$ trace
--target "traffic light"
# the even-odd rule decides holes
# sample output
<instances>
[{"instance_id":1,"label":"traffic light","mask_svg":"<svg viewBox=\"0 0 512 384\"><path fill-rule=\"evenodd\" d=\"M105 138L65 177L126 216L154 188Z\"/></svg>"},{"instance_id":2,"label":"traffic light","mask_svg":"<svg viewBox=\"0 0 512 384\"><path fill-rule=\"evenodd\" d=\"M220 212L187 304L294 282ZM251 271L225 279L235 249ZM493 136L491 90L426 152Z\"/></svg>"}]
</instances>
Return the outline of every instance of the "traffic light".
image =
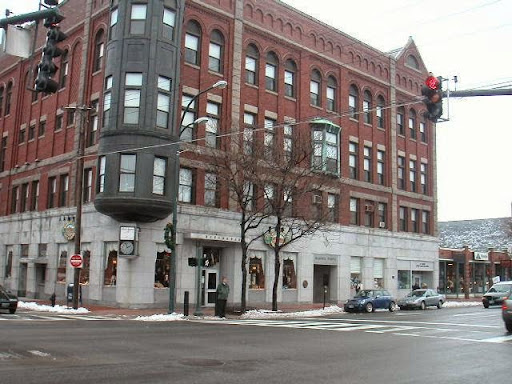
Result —
<instances>
[{"instance_id":1,"label":"traffic light","mask_svg":"<svg viewBox=\"0 0 512 384\"><path fill-rule=\"evenodd\" d=\"M49 17L44 20L44 26L48 28L46 44L43 50L42 59L38 66L38 73L35 82L35 92L55 93L59 87L59 83L52 79L52 78L58 68L53 61L54 57L59 57L63 51L56 45L68 37L61 31L58 24L65 18L61 15L57 13L54 15Z\"/></svg>"},{"instance_id":2,"label":"traffic light","mask_svg":"<svg viewBox=\"0 0 512 384\"><path fill-rule=\"evenodd\" d=\"M425 114L426 118L435 123L441 117L443 112L442 103L443 94L441 88L442 78L440 77L437 78L430 74L421 89L422 95L425 96L424 102L428 111Z\"/></svg>"}]
</instances>

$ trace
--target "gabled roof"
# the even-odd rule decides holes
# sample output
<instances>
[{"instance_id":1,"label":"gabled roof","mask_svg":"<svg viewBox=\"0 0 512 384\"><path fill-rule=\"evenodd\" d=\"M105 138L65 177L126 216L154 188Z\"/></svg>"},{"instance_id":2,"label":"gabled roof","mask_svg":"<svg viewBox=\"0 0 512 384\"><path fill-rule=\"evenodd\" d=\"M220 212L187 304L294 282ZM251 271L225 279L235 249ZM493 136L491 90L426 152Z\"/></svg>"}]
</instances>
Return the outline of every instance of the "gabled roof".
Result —
<instances>
[{"instance_id":1,"label":"gabled roof","mask_svg":"<svg viewBox=\"0 0 512 384\"><path fill-rule=\"evenodd\" d=\"M459 249L468 246L472 251L487 252L490 247L496 250L512 249L512 218L507 217L505 218L498 218L471 220L443 222L438 223L439 228L440 248L446 248Z\"/></svg>"},{"instance_id":2,"label":"gabled roof","mask_svg":"<svg viewBox=\"0 0 512 384\"><path fill-rule=\"evenodd\" d=\"M407 42L403 47L392 50L386 53L391 57L398 61L402 59L405 60L408 58L403 56L407 53L411 54L415 57L419 64L421 69L426 69L425 63L424 63L417 47L412 37L410 36Z\"/></svg>"}]
</instances>

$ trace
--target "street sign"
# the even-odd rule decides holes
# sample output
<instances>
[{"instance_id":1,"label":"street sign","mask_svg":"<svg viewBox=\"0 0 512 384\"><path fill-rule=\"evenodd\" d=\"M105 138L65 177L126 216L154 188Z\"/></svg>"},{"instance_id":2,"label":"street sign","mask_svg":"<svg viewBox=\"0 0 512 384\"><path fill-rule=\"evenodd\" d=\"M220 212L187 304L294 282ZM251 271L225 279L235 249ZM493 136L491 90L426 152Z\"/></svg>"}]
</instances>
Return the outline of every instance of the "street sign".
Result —
<instances>
[{"instance_id":1,"label":"street sign","mask_svg":"<svg viewBox=\"0 0 512 384\"><path fill-rule=\"evenodd\" d=\"M73 254L70 259L70 263L73 268L81 268L82 266L83 260L81 255L79 254Z\"/></svg>"}]
</instances>

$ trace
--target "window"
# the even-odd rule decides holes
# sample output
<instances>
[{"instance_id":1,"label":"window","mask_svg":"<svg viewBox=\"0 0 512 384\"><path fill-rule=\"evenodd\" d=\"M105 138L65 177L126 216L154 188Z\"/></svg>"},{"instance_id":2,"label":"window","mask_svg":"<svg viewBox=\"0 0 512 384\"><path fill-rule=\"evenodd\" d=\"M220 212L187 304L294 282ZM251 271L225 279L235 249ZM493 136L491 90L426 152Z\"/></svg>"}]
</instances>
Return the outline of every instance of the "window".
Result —
<instances>
[{"instance_id":1,"label":"window","mask_svg":"<svg viewBox=\"0 0 512 384\"><path fill-rule=\"evenodd\" d=\"M419 70L419 63L417 59L412 55L409 55L406 60L406 65Z\"/></svg>"},{"instance_id":2,"label":"window","mask_svg":"<svg viewBox=\"0 0 512 384\"><path fill-rule=\"evenodd\" d=\"M20 187L16 186L12 188L11 202L11 206L10 213L13 214L17 213L19 209L19 205L20 193L19 188Z\"/></svg>"},{"instance_id":3,"label":"window","mask_svg":"<svg viewBox=\"0 0 512 384\"><path fill-rule=\"evenodd\" d=\"M201 29L199 25L196 22L192 21L187 24L185 39L185 62L190 64L199 65L200 61L199 50L200 45Z\"/></svg>"},{"instance_id":4,"label":"window","mask_svg":"<svg viewBox=\"0 0 512 384\"><path fill-rule=\"evenodd\" d=\"M34 140L35 136L35 124L31 124L29 127L28 134L28 139L29 141Z\"/></svg>"},{"instance_id":5,"label":"window","mask_svg":"<svg viewBox=\"0 0 512 384\"><path fill-rule=\"evenodd\" d=\"M193 187L193 174L191 169L181 168L179 175L179 182L178 201L186 203L193 203L193 193L192 195Z\"/></svg>"},{"instance_id":6,"label":"window","mask_svg":"<svg viewBox=\"0 0 512 384\"><path fill-rule=\"evenodd\" d=\"M58 258L57 275L57 282L61 283L65 283L66 281L66 276L67 256L67 251L63 250L62 250Z\"/></svg>"},{"instance_id":7,"label":"window","mask_svg":"<svg viewBox=\"0 0 512 384\"><path fill-rule=\"evenodd\" d=\"M38 135L38 137L41 137L45 135L46 127L46 120L45 122L44 120L39 122Z\"/></svg>"},{"instance_id":8,"label":"window","mask_svg":"<svg viewBox=\"0 0 512 384\"><path fill-rule=\"evenodd\" d=\"M259 52L256 47L252 45L248 45L246 54L245 63L245 80L247 84L257 85L258 81Z\"/></svg>"},{"instance_id":9,"label":"window","mask_svg":"<svg viewBox=\"0 0 512 384\"><path fill-rule=\"evenodd\" d=\"M213 173L206 172L205 175L205 183L204 198L205 206L214 207L219 207L217 176Z\"/></svg>"},{"instance_id":10,"label":"window","mask_svg":"<svg viewBox=\"0 0 512 384\"><path fill-rule=\"evenodd\" d=\"M339 196L335 194L328 193L327 198L328 220L331 222L338 222L339 214L338 215L339 209Z\"/></svg>"},{"instance_id":11,"label":"window","mask_svg":"<svg viewBox=\"0 0 512 384\"><path fill-rule=\"evenodd\" d=\"M47 244L43 243L39 243L41 244L38 244L38 254L37 256L42 258L46 258L48 256L47 251Z\"/></svg>"},{"instance_id":12,"label":"window","mask_svg":"<svg viewBox=\"0 0 512 384\"><path fill-rule=\"evenodd\" d=\"M183 141L192 141L194 137L194 124L193 124L196 119L196 110L195 112L196 105L196 101L193 96L182 94L182 108L183 124L180 129L181 129L180 139Z\"/></svg>"},{"instance_id":13,"label":"window","mask_svg":"<svg viewBox=\"0 0 512 384\"><path fill-rule=\"evenodd\" d=\"M283 129L283 146L284 156L287 162L291 161L293 153L293 126L289 124L284 124Z\"/></svg>"},{"instance_id":14,"label":"window","mask_svg":"<svg viewBox=\"0 0 512 384\"><path fill-rule=\"evenodd\" d=\"M211 35L210 43L209 48L209 60L208 69L215 72L220 73L222 72L222 67L224 44L224 38L222 34L218 31L214 30Z\"/></svg>"},{"instance_id":15,"label":"window","mask_svg":"<svg viewBox=\"0 0 512 384\"><path fill-rule=\"evenodd\" d=\"M358 170L357 166L358 160L358 148L357 143L351 142L349 144L349 177L353 179L357 179L358 177Z\"/></svg>"},{"instance_id":16,"label":"window","mask_svg":"<svg viewBox=\"0 0 512 384\"><path fill-rule=\"evenodd\" d=\"M2 117L3 110L4 94L4 87L0 87L0 117ZM35 91L34 93L36 93Z\"/></svg>"},{"instance_id":17,"label":"window","mask_svg":"<svg viewBox=\"0 0 512 384\"><path fill-rule=\"evenodd\" d=\"M23 126L22 128L21 126L18 139L18 144L21 144L25 143L26 137L26 130Z\"/></svg>"},{"instance_id":18,"label":"window","mask_svg":"<svg viewBox=\"0 0 512 384\"><path fill-rule=\"evenodd\" d=\"M7 150L8 137L7 136L3 136L5 137L2 137L0 151L0 172L2 172L5 170Z\"/></svg>"},{"instance_id":19,"label":"window","mask_svg":"<svg viewBox=\"0 0 512 384\"><path fill-rule=\"evenodd\" d=\"M164 195L165 191L165 184L167 164L167 159L160 157L155 157L154 161L153 170L153 182L152 193L159 195Z\"/></svg>"},{"instance_id":20,"label":"window","mask_svg":"<svg viewBox=\"0 0 512 384\"><path fill-rule=\"evenodd\" d=\"M329 122L322 120L318 122L312 122L313 134L313 165L316 170L331 173L339 176L339 127Z\"/></svg>"},{"instance_id":21,"label":"window","mask_svg":"<svg viewBox=\"0 0 512 384\"><path fill-rule=\"evenodd\" d=\"M125 80L125 87L124 110L124 124L138 124L139 120L139 115L141 96L141 90L143 78L141 73L126 73Z\"/></svg>"},{"instance_id":22,"label":"window","mask_svg":"<svg viewBox=\"0 0 512 384\"><path fill-rule=\"evenodd\" d=\"M117 266L118 256L117 251L111 250L108 254L106 262L106 265L104 273L104 286L115 286L117 281Z\"/></svg>"},{"instance_id":23,"label":"window","mask_svg":"<svg viewBox=\"0 0 512 384\"><path fill-rule=\"evenodd\" d=\"M364 226L372 228L376 225L374 225L375 213L375 206L373 201L366 201L364 209Z\"/></svg>"},{"instance_id":24,"label":"window","mask_svg":"<svg viewBox=\"0 0 512 384\"><path fill-rule=\"evenodd\" d=\"M170 253L164 252L158 252L155 263L155 273L154 288L164 288L169 287L170 262Z\"/></svg>"},{"instance_id":25,"label":"window","mask_svg":"<svg viewBox=\"0 0 512 384\"><path fill-rule=\"evenodd\" d=\"M66 86L69 69L69 55L68 50L64 50L64 51L61 56L61 62L59 72L59 84L60 88L64 88Z\"/></svg>"},{"instance_id":26,"label":"window","mask_svg":"<svg viewBox=\"0 0 512 384\"><path fill-rule=\"evenodd\" d=\"M50 208L54 208L56 203L57 185L57 181L56 177L50 177L48 180L48 196L47 207Z\"/></svg>"},{"instance_id":27,"label":"window","mask_svg":"<svg viewBox=\"0 0 512 384\"><path fill-rule=\"evenodd\" d=\"M67 175L61 175L59 181L60 182L59 189L59 207L63 207L67 206L68 201L69 181L69 176Z\"/></svg>"},{"instance_id":28,"label":"window","mask_svg":"<svg viewBox=\"0 0 512 384\"><path fill-rule=\"evenodd\" d=\"M422 233L426 234L430 234L430 212L426 211L422 211Z\"/></svg>"},{"instance_id":29,"label":"window","mask_svg":"<svg viewBox=\"0 0 512 384\"><path fill-rule=\"evenodd\" d=\"M397 277L398 275L398 288L401 289L411 289L411 271L409 270L398 270Z\"/></svg>"},{"instance_id":30,"label":"window","mask_svg":"<svg viewBox=\"0 0 512 384\"><path fill-rule=\"evenodd\" d=\"M271 184L266 184L263 189L264 197L263 195L264 203L264 211L267 215L268 214L272 213L274 207L275 195L275 186Z\"/></svg>"},{"instance_id":31,"label":"window","mask_svg":"<svg viewBox=\"0 0 512 384\"><path fill-rule=\"evenodd\" d=\"M9 82L6 89L5 106L5 116L9 115L11 111L12 92L13 84L12 82Z\"/></svg>"},{"instance_id":32,"label":"window","mask_svg":"<svg viewBox=\"0 0 512 384\"><path fill-rule=\"evenodd\" d=\"M68 109L67 116L67 127L74 125L75 121L75 109Z\"/></svg>"},{"instance_id":33,"label":"window","mask_svg":"<svg viewBox=\"0 0 512 384\"><path fill-rule=\"evenodd\" d=\"M101 70L103 66L104 52L105 45L104 42L104 32L105 31L101 30L96 34L95 43L94 58L94 62L93 71L95 72Z\"/></svg>"},{"instance_id":34,"label":"window","mask_svg":"<svg viewBox=\"0 0 512 384\"><path fill-rule=\"evenodd\" d=\"M361 288L362 276L361 257L351 257L350 260L350 273L351 291L356 292L358 292Z\"/></svg>"},{"instance_id":35,"label":"window","mask_svg":"<svg viewBox=\"0 0 512 384\"><path fill-rule=\"evenodd\" d=\"M109 126L108 125L110 120L111 100L111 91L113 84L113 80L112 76L107 76L105 79L104 103L103 110L103 127Z\"/></svg>"},{"instance_id":36,"label":"window","mask_svg":"<svg viewBox=\"0 0 512 384\"><path fill-rule=\"evenodd\" d=\"M264 155L267 160L273 159L275 152L275 127L276 121L269 118L265 118L265 122L264 143Z\"/></svg>"},{"instance_id":37,"label":"window","mask_svg":"<svg viewBox=\"0 0 512 384\"><path fill-rule=\"evenodd\" d=\"M254 251L252 255L249 258L249 271L248 269L249 277L249 289L265 289L265 278L263 265L263 252L258 252Z\"/></svg>"},{"instance_id":38,"label":"window","mask_svg":"<svg viewBox=\"0 0 512 384\"><path fill-rule=\"evenodd\" d=\"M246 112L244 114L244 132L243 136L244 146L244 153L249 155L253 153L253 140L254 130L256 126L256 115L252 113Z\"/></svg>"},{"instance_id":39,"label":"window","mask_svg":"<svg viewBox=\"0 0 512 384\"><path fill-rule=\"evenodd\" d=\"M267 56L267 61L265 67L265 89L272 91L277 92L277 76L278 60L276 55L271 51Z\"/></svg>"},{"instance_id":40,"label":"window","mask_svg":"<svg viewBox=\"0 0 512 384\"><path fill-rule=\"evenodd\" d=\"M254 186L253 184L249 182L245 182L243 186L243 204L249 212L253 209L254 205L255 198L254 195Z\"/></svg>"},{"instance_id":41,"label":"window","mask_svg":"<svg viewBox=\"0 0 512 384\"><path fill-rule=\"evenodd\" d=\"M39 181L33 181L31 185L30 210L32 211L36 211L38 210L39 190Z\"/></svg>"},{"instance_id":42,"label":"window","mask_svg":"<svg viewBox=\"0 0 512 384\"><path fill-rule=\"evenodd\" d=\"M380 228L384 228L386 227L387 217L387 204L385 203L378 203L377 209L378 207L377 213L379 222L379 226Z\"/></svg>"},{"instance_id":43,"label":"window","mask_svg":"<svg viewBox=\"0 0 512 384\"><path fill-rule=\"evenodd\" d=\"M90 265L91 253L89 250L82 250L82 254L83 260L82 268L80 272L80 284L88 284L89 282Z\"/></svg>"},{"instance_id":44,"label":"window","mask_svg":"<svg viewBox=\"0 0 512 384\"><path fill-rule=\"evenodd\" d=\"M377 121L377 127L380 128L384 129L385 127L385 109L384 111L385 103L384 99L382 96L378 96L377 101L376 113Z\"/></svg>"},{"instance_id":45,"label":"window","mask_svg":"<svg viewBox=\"0 0 512 384\"><path fill-rule=\"evenodd\" d=\"M397 159L398 184L398 188L404 190L405 188L405 157L401 156L398 156Z\"/></svg>"},{"instance_id":46,"label":"window","mask_svg":"<svg viewBox=\"0 0 512 384\"><path fill-rule=\"evenodd\" d=\"M205 127L205 144L210 147L215 148L219 148L220 140L218 136L219 132L220 110L220 105L216 103L212 102L208 102L206 109L208 120Z\"/></svg>"},{"instance_id":47,"label":"window","mask_svg":"<svg viewBox=\"0 0 512 384\"><path fill-rule=\"evenodd\" d=\"M376 258L374 260L373 266L374 288L383 288L384 286L384 259L380 259Z\"/></svg>"},{"instance_id":48,"label":"window","mask_svg":"<svg viewBox=\"0 0 512 384\"><path fill-rule=\"evenodd\" d=\"M10 250L6 256L5 269L4 273L4 277L7 278L11 277L12 271L12 266L13 252L11 251Z\"/></svg>"},{"instance_id":49,"label":"window","mask_svg":"<svg viewBox=\"0 0 512 384\"><path fill-rule=\"evenodd\" d=\"M421 163L420 166L420 173L421 193L424 194L428 194L427 174L427 167L428 165L424 163Z\"/></svg>"},{"instance_id":50,"label":"window","mask_svg":"<svg viewBox=\"0 0 512 384\"><path fill-rule=\"evenodd\" d=\"M134 192L135 188L135 182L136 160L136 154L121 154L120 159L120 172L119 192Z\"/></svg>"},{"instance_id":51,"label":"window","mask_svg":"<svg viewBox=\"0 0 512 384\"><path fill-rule=\"evenodd\" d=\"M86 141L86 146L89 147L95 145L96 141L97 134L99 121L98 110L98 104L99 104L98 100L94 100L91 104L92 104L90 112L89 124L87 128Z\"/></svg>"},{"instance_id":52,"label":"window","mask_svg":"<svg viewBox=\"0 0 512 384\"><path fill-rule=\"evenodd\" d=\"M86 168L88 169L84 169L83 180L83 191L82 202L84 203L88 203L92 201L92 177L93 173L91 168Z\"/></svg>"},{"instance_id":53,"label":"window","mask_svg":"<svg viewBox=\"0 0 512 384\"><path fill-rule=\"evenodd\" d=\"M144 34L145 32L146 13L147 9L147 4L132 4L131 10L130 29L130 34Z\"/></svg>"},{"instance_id":54,"label":"window","mask_svg":"<svg viewBox=\"0 0 512 384\"><path fill-rule=\"evenodd\" d=\"M99 169L98 185L98 189L99 193L104 192L105 182L106 161L106 156L101 156L99 159L99 165L98 169Z\"/></svg>"},{"instance_id":55,"label":"window","mask_svg":"<svg viewBox=\"0 0 512 384\"><path fill-rule=\"evenodd\" d=\"M420 139L423 143L425 143L427 142L427 138L426 125L425 121L422 121L419 123Z\"/></svg>"},{"instance_id":56,"label":"window","mask_svg":"<svg viewBox=\"0 0 512 384\"><path fill-rule=\"evenodd\" d=\"M359 120L358 119L358 91L355 85L351 85L349 89L349 115L351 119Z\"/></svg>"},{"instance_id":57,"label":"window","mask_svg":"<svg viewBox=\"0 0 512 384\"><path fill-rule=\"evenodd\" d=\"M63 125L63 116L62 114L55 116L55 131L60 131L62 129Z\"/></svg>"},{"instance_id":58,"label":"window","mask_svg":"<svg viewBox=\"0 0 512 384\"><path fill-rule=\"evenodd\" d=\"M320 93L321 89L321 77L320 73L316 70L313 70L311 75L310 86L310 103L311 105L320 107L321 105Z\"/></svg>"},{"instance_id":59,"label":"window","mask_svg":"<svg viewBox=\"0 0 512 384\"><path fill-rule=\"evenodd\" d=\"M326 92L327 110L332 111L337 111L336 107L337 99L336 101L337 84L336 79L331 76L328 78Z\"/></svg>"},{"instance_id":60,"label":"window","mask_svg":"<svg viewBox=\"0 0 512 384\"><path fill-rule=\"evenodd\" d=\"M408 118L409 125L410 137L411 139L415 139L417 138L416 127L416 113L412 108L409 112L409 120Z\"/></svg>"},{"instance_id":61,"label":"window","mask_svg":"<svg viewBox=\"0 0 512 384\"><path fill-rule=\"evenodd\" d=\"M117 32L118 16L118 8L116 8L111 10L110 25L110 27L109 38L112 39L114 38Z\"/></svg>"},{"instance_id":62,"label":"window","mask_svg":"<svg viewBox=\"0 0 512 384\"><path fill-rule=\"evenodd\" d=\"M283 215L287 217L292 217L294 213L293 194L289 188L285 188L283 192Z\"/></svg>"},{"instance_id":63,"label":"window","mask_svg":"<svg viewBox=\"0 0 512 384\"><path fill-rule=\"evenodd\" d=\"M381 150L377 150L377 183L381 185L385 185L385 152Z\"/></svg>"},{"instance_id":64,"label":"window","mask_svg":"<svg viewBox=\"0 0 512 384\"><path fill-rule=\"evenodd\" d=\"M372 96L370 92L365 90L364 94L363 107L364 119L364 123L367 124L372 124Z\"/></svg>"},{"instance_id":65,"label":"window","mask_svg":"<svg viewBox=\"0 0 512 384\"><path fill-rule=\"evenodd\" d=\"M408 231L408 225L407 208L405 207L399 207L399 227L400 231L404 232Z\"/></svg>"},{"instance_id":66,"label":"window","mask_svg":"<svg viewBox=\"0 0 512 384\"><path fill-rule=\"evenodd\" d=\"M295 62L291 60L287 60L285 64L284 81L285 88L284 93L285 91L285 96L291 97L295 97L295 92L296 94L295 88L296 76L297 68Z\"/></svg>"},{"instance_id":67,"label":"window","mask_svg":"<svg viewBox=\"0 0 512 384\"><path fill-rule=\"evenodd\" d=\"M164 8L163 13L163 31L162 33L164 38L166 38L170 40L174 40L174 35L176 16L176 12L173 10L166 8Z\"/></svg>"},{"instance_id":68,"label":"window","mask_svg":"<svg viewBox=\"0 0 512 384\"><path fill-rule=\"evenodd\" d=\"M28 209L29 211L29 185L30 184L26 183L21 186L21 207L20 212L26 212Z\"/></svg>"},{"instance_id":69,"label":"window","mask_svg":"<svg viewBox=\"0 0 512 384\"><path fill-rule=\"evenodd\" d=\"M296 261L296 256L297 255L283 252L283 280L282 289L297 289L297 284L296 267L295 269Z\"/></svg>"},{"instance_id":70,"label":"window","mask_svg":"<svg viewBox=\"0 0 512 384\"><path fill-rule=\"evenodd\" d=\"M403 107L399 107L398 109L397 107L396 123L397 121L397 132L398 134L403 136L405 135L404 120L405 111Z\"/></svg>"},{"instance_id":71,"label":"window","mask_svg":"<svg viewBox=\"0 0 512 384\"><path fill-rule=\"evenodd\" d=\"M357 225L359 225L359 208L360 202L359 204L359 199L355 198L351 198L350 201L350 207L349 205L350 213L350 224Z\"/></svg>"},{"instance_id":72,"label":"window","mask_svg":"<svg viewBox=\"0 0 512 384\"><path fill-rule=\"evenodd\" d=\"M364 159L363 160L364 181L368 182L372 182L372 148L370 147L365 146L363 150Z\"/></svg>"},{"instance_id":73,"label":"window","mask_svg":"<svg viewBox=\"0 0 512 384\"><path fill-rule=\"evenodd\" d=\"M411 215L411 219L412 231L415 233L419 233L419 222L418 224L419 216L419 210L417 209L410 209Z\"/></svg>"},{"instance_id":74,"label":"window","mask_svg":"<svg viewBox=\"0 0 512 384\"><path fill-rule=\"evenodd\" d=\"M410 191L415 192L417 191L416 174L416 161L414 160L410 160L409 163L409 175L410 187Z\"/></svg>"},{"instance_id":75,"label":"window","mask_svg":"<svg viewBox=\"0 0 512 384\"><path fill-rule=\"evenodd\" d=\"M157 109L156 123L157 127L164 128L168 128L169 124L170 109L171 101L171 79L163 76L158 76L158 82L157 86L158 90Z\"/></svg>"}]
</instances>

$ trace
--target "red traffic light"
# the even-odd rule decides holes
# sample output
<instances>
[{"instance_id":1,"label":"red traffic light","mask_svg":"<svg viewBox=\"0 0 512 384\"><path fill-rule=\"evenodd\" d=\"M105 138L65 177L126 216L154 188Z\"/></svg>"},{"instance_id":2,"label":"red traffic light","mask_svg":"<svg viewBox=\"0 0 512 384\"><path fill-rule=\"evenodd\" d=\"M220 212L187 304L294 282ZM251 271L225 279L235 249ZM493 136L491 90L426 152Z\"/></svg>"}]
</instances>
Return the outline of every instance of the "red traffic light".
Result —
<instances>
[{"instance_id":1,"label":"red traffic light","mask_svg":"<svg viewBox=\"0 0 512 384\"><path fill-rule=\"evenodd\" d=\"M436 77L432 75L430 75L425 81L425 85L429 88L433 90L437 90L440 89L440 80Z\"/></svg>"}]
</instances>

